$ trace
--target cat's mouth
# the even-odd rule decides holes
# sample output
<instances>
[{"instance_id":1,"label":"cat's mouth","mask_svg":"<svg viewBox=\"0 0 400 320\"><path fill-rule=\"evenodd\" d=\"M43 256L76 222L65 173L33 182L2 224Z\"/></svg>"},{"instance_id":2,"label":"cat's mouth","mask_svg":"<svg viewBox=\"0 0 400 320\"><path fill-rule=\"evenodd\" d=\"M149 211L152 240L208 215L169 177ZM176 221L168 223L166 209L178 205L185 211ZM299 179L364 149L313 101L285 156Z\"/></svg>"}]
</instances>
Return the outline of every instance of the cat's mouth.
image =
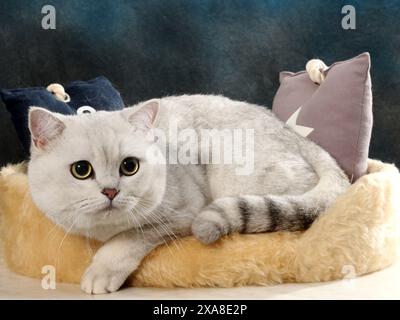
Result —
<instances>
[{"instance_id":1,"label":"cat's mouth","mask_svg":"<svg viewBox=\"0 0 400 320\"><path fill-rule=\"evenodd\" d=\"M118 213L123 211L126 210L126 203L122 201L117 201L113 200L106 203L98 210L104 213L104 211L107 215L112 214Z\"/></svg>"},{"instance_id":2,"label":"cat's mouth","mask_svg":"<svg viewBox=\"0 0 400 320\"><path fill-rule=\"evenodd\" d=\"M107 206L106 204L106 209L111 210L114 208L115 208L115 204L112 204L114 203L110 201L110 202Z\"/></svg>"},{"instance_id":3,"label":"cat's mouth","mask_svg":"<svg viewBox=\"0 0 400 320\"><path fill-rule=\"evenodd\" d=\"M121 209L116 204L111 201L109 203L104 206L103 210L108 212L110 213L112 212Z\"/></svg>"},{"instance_id":4,"label":"cat's mouth","mask_svg":"<svg viewBox=\"0 0 400 320\"><path fill-rule=\"evenodd\" d=\"M110 201L110 202L104 204L98 207L95 211L95 213L99 214L103 214L107 215L107 216L120 210L121 208L117 204Z\"/></svg>"}]
</instances>

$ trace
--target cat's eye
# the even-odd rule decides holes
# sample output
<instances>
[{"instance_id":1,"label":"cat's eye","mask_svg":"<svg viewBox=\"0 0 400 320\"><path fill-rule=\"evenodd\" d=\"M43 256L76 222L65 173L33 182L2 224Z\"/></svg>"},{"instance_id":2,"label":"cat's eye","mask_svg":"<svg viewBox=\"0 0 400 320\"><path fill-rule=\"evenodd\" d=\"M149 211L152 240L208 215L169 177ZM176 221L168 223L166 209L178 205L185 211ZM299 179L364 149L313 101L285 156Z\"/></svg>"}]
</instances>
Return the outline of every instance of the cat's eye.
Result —
<instances>
[{"instance_id":1,"label":"cat's eye","mask_svg":"<svg viewBox=\"0 0 400 320\"><path fill-rule=\"evenodd\" d=\"M92 165L87 161L86 160L82 160L76 162L71 165L71 169L70 170L72 175L77 179L83 180L86 179L90 178L93 174L94 173Z\"/></svg>"},{"instance_id":2,"label":"cat's eye","mask_svg":"<svg viewBox=\"0 0 400 320\"><path fill-rule=\"evenodd\" d=\"M139 169L139 161L137 158L133 157L128 157L123 160L120 166L120 172L122 175L129 176L136 174Z\"/></svg>"}]
</instances>

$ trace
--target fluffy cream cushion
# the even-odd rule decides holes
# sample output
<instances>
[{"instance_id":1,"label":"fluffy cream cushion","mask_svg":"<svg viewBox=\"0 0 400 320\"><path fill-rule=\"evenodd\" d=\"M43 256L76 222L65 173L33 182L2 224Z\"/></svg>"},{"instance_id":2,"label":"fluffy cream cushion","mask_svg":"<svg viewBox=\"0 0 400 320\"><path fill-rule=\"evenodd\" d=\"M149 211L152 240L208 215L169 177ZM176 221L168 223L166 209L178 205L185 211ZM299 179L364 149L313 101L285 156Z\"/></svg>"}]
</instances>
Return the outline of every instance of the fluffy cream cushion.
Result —
<instances>
[{"instance_id":1,"label":"fluffy cream cushion","mask_svg":"<svg viewBox=\"0 0 400 320\"><path fill-rule=\"evenodd\" d=\"M397 169L392 165L369 160L369 174L361 178L326 212L304 233L295 233L283 232L263 234L229 236L210 246L202 245L190 236L174 244L157 248L145 259L137 272L126 283L133 286L181 287L213 286L226 287L245 285L264 285L269 283L326 281L365 274L379 270L393 263L397 255L399 244L399 189L400 177ZM22 165L3 167L0 177L0 237L2 241L4 257L11 270L27 276L40 277L43 265L55 265L57 281L77 283L100 243L77 236L67 235L47 219L32 203L28 188L27 178Z\"/></svg>"}]
</instances>

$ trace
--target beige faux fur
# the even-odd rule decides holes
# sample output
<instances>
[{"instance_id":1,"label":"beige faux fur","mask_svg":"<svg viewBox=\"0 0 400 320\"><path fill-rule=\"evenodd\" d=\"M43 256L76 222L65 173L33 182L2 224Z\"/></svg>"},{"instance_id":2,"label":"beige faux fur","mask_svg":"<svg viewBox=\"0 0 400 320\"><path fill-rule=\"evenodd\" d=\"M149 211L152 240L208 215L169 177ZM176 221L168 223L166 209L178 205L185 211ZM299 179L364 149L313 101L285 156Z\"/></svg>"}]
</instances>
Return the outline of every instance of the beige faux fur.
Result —
<instances>
[{"instance_id":1,"label":"beige faux fur","mask_svg":"<svg viewBox=\"0 0 400 320\"><path fill-rule=\"evenodd\" d=\"M191 237L183 239L177 243L157 248L145 260L139 269L128 281L128 285L140 286L179 287L217 286L226 287L245 285L264 285L269 283L326 281L365 274L379 270L391 264L396 259L399 245L400 177L398 170L394 166L377 161L369 160L369 174L361 178L325 213L305 233L293 233L285 232L250 235L234 235L226 237L213 245L207 246L201 244ZM56 266L57 281L77 283L100 243L80 237L65 235L64 231L52 224L32 203L28 188L27 178L22 165L3 167L0 176L0 237L2 241L4 257L11 270L24 275L35 277L42 277L41 270L44 265Z\"/></svg>"}]
</instances>

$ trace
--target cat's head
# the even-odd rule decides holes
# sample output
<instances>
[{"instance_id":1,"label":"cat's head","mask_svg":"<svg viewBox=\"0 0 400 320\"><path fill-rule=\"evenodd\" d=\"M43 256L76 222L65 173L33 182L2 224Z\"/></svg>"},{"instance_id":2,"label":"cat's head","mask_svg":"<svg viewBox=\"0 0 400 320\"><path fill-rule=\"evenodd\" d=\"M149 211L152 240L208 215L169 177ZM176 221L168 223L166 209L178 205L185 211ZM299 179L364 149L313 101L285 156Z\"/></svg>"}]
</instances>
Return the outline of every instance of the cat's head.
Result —
<instances>
[{"instance_id":1,"label":"cat's head","mask_svg":"<svg viewBox=\"0 0 400 320\"><path fill-rule=\"evenodd\" d=\"M149 132L157 120L159 105L159 100L151 100L140 105L115 112L100 112L75 116L68 116L52 113L41 108L31 108L29 116L29 126L32 138L31 149L31 158L28 172L30 188L34 202L49 218L69 232L96 238L103 241L119 232L144 225L153 220L150 211L161 202L164 194L166 176L165 165L154 163L149 157L149 147L154 151L155 143Z\"/></svg>"}]
</instances>

